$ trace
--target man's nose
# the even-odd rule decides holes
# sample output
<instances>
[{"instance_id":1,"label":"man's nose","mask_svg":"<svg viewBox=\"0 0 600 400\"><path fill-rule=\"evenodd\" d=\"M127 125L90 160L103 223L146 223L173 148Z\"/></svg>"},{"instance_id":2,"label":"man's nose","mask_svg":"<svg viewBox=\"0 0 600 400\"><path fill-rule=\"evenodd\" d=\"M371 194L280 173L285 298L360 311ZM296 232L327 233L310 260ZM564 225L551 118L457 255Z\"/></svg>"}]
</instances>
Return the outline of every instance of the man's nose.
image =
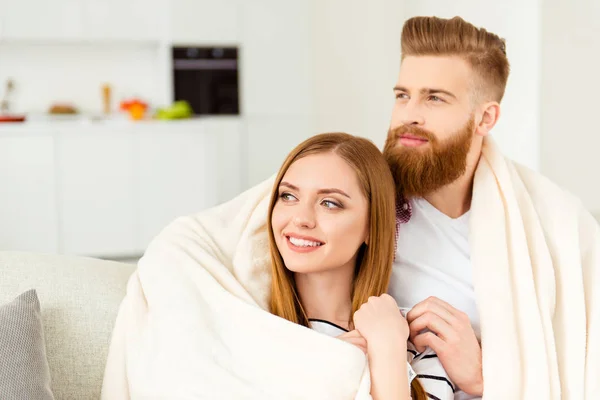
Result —
<instances>
[{"instance_id":1,"label":"man's nose","mask_svg":"<svg viewBox=\"0 0 600 400\"><path fill-rule=\"evenodd\" d=\"M419 126L424 125L424 119L422 111L415 100L410 100L399 112L399 121L401 125L414 126Z\"/></svg>"}]
</instances>

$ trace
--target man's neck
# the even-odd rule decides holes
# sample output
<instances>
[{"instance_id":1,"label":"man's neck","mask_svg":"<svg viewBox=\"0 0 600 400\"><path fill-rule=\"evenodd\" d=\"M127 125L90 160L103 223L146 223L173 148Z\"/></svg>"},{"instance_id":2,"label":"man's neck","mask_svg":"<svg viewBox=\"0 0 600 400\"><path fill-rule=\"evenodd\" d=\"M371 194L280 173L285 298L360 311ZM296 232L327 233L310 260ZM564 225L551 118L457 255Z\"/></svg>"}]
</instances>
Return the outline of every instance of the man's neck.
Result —
<instances>
[{"instance_id":1,"label":"man's neck","mask_svg":"<svg viewBox=\"0 0 600 400\"><path fill-rule=\"evenodd\" d=\"M430 204L444 214L451 218L458 218L470 210L471 204L474 175L479 161L479 153L476 158L474 157L468 160L465 173L455 181L433 192L423 196Z\"/></svg>"},{"instance_id":2,"label":"man's neck","mask_svg":"<svg viewBox=\"0 0 600 400\"><path fill-rule=\"evenodd\" d=\"M471 192L470 187L465 187L465 185L457 185L457 181L452 184L444 187L436 191L425 196L424 197L431 205L444 214L453 219L458 218L470 210L471 200Z\"/></svg>"}]
</instances>

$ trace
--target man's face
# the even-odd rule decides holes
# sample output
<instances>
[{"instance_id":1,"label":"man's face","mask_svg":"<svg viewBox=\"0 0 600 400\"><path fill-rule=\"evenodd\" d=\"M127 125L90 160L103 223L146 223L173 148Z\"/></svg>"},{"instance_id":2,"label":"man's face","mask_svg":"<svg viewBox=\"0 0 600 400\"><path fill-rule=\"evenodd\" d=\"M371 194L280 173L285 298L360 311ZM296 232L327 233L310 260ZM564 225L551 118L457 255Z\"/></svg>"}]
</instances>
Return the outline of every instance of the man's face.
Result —
<instances>
[{"instance_id":1,"label":"man's face","mask_svg":"<svg viewBox=\"0 0 600 400\"><path fill-rule=\"evenodd\" d=\"M473 72L467 62L457 57L421 56L409 56L404 59L401 66L398 80L394 89L396 100L393 110L390 128L393 129L403 125L414 125L434 133L437 139L442 141L448 138L466 124L472 115L473 107Z\"/></svg>"},{"instance_id":2,"label":"man's face","mask_svg":"<svg viewBox=\"0 0 600 400\"><path fill-rule=\"evenodd\" d=\"M390 129L384 151L397 185L405 196L423 196L458 179L465 172L468 152L469 154L475 131L472 70L464 60L455 57L411 56L405 58L402 63L398 80L394 90L396 97Z\"/></svg>"}]
</instances>

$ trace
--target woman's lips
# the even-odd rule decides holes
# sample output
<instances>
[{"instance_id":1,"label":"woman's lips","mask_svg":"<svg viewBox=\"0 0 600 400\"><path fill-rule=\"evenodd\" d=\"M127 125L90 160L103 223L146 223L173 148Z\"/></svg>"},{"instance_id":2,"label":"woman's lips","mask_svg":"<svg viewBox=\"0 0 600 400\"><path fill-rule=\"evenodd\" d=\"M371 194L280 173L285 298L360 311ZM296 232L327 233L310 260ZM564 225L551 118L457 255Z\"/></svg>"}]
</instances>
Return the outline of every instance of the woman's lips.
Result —
<instances>
[{"instance_id":1,"label":"woman's lips","mask_svg":"<svg viewBox=\"0 0 600 400\"><path fill-rule=\"evenodd\" d=\"M309 253L317 250L324 245L322 242L320 245L314 246L298 246L291 242L290 237L291 236L285 236L288 247L293 251L299 253Z\"/></svg>"}]
</instances>

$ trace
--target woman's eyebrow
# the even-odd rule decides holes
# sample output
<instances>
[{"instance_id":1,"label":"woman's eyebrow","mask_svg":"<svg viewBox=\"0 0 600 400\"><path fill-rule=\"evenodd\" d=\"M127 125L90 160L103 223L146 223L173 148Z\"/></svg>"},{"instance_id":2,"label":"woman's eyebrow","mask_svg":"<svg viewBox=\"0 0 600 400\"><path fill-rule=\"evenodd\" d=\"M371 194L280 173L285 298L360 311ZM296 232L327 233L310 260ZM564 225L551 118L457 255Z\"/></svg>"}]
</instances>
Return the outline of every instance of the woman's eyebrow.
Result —
<instances>
[{"instance_id":1,"label":"woman's eyebrow","mask_svg":"<svg viewBox=\"0 0 600 400\"><path fill-rule=\"evenodd\" d=\"M347 194L347 193L340 189L336 188L325 188L318 190L317 194L326 194L337 193L342 195L350 199L352 198ZM280 187L284 186L292 190L299 191L301 190L296 186L288 182L284 181L280 182Z\"/></svg>"}]
</instances>

